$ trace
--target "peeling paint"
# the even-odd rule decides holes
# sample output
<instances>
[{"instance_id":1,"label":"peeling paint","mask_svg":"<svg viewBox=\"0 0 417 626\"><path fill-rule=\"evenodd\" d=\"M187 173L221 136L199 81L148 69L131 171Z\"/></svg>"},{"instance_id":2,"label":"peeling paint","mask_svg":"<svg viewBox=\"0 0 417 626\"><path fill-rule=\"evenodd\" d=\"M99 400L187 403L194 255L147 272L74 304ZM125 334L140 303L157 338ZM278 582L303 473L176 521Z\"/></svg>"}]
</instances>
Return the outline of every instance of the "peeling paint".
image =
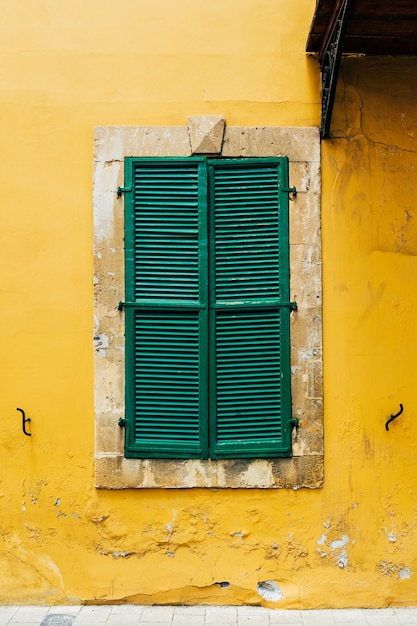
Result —
<instances>
[{"instance_id":1,"label":"peeling paint","mask_svg":"<svg viewBox=\"0 0 417 626\"><path fill-rule=\"evenodd\" d=\"M129 552L115 552L114 551L113 556L115 559L121 558L125 558L126 559L131 557L133 553Z\"/></svg>"},{"instance_id":2,"label":"peeling paint","mask_svg":"<svg viewBox=\"0 0 417 626\"><path fill-rule=\"evenodd\" d=\"M412 573L410 569L407 567L405 566L400 569L399 568L398 575L399 579L403 580L411 578Z\"/></svg>"},{"instance_id":3,"label":"peeling paint","mask_svg":"<svg viewBox=\"0 0 417 626\"><path fill-rule=\"evenodd\" d=\"M230 587L230 583L227 581L223 581L221 582L216 582L215 581L214 586L221 588L228 588Z\"/></svg>"},{"instance_id":4,"label":"peeling paint","mask_svg":"<svg viewBox=\"0 0 417 626\"><path fill-rule=\"evenodd\" d=\"M104 349L109 347L109 340L106 334L103 334L105 333L94 336L94 345L97 350L100 349Z\"/></svg>"},{"instance_id":5,"label":"peeling paint","mask_svg":"<svg viewBox=\"0 0 417 626\"><path fill-rule=\"evenodd\" d=\"M330 543L329 546L332 550L338 549L343 547L349 542L349 538L347 535L343 535L342 539L340 540L336 540Z\"/></svg>"},{"instance_id":6,"label":"peeling paint","mask_svg":"<svg viewBox=\"0 0 417 626\"><path fill-rule=\"evenodd\" d=\"M284 595L280 587L274 580L269 580L258 583L257 588L258 593L263 599L267 601L276 602L282 599Z\"/></svg>"},{"instance_id":7,"label":"peeling paint","mask_svg":"<svg viewBox=\"0 0 417 626\"><path fill-rule=\"evenodd\" d=\"M345 568L348 564L348 557L346 551L343 551L341 555L337 557L337 563L340 568Z\"/></svg>"}]
</instances>

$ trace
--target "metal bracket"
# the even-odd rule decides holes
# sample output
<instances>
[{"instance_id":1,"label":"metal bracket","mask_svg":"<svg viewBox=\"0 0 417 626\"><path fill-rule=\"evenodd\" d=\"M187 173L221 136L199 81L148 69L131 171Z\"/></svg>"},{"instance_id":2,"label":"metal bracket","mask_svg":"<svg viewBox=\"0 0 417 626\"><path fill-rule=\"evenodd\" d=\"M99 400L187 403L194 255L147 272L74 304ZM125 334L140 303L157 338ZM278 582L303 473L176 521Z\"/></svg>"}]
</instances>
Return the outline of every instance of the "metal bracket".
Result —
<instances>
[{"instance_id":1,"label":"metal bracket","mask_svg":"<svg viewBox=\"0 0 417 626\"><path fill-rule=\"evenodd\" d=\"M299 419L297 418L292 418L290 421L290 425L293 429L294 428L298 429L299 425Z\"/></svg>"},{"instance_id":2,"label":"metal bracket","mask_svg":"<svg viewBox=\"0 0 417 626\"><path fill-rule=\"evenodd\" d=\"M289 308L292 313L292 311L296 311L298 310L298 306L297 302L293 301L291 302L287 302L279 303L277 306L281 308L283 307L285 308Z\"/></svg>"},{"instance_id":3,"label":"metal bracket","mask_svg":"<svg viewBox=\"0 0 417 626\"><path fill-rule=\"evenodd\" d=\"M325 36L323 45L320 51L319 57L322 79L322 104L321 125L320 132L322 139L330 137L330 126L335 96L339 69L350 4L350 0L342 0L339 10L336 17L333 21L327 36Z\"/></svg>"},{"instance_id":4,"label":"metal bracket","mask_svg":"<svg viewBox=\"0 0 417 626\"><path fill-rule=\"evenodd\" d=\"M118 311L122 311L124 309L122 308L131 307L136 307L138 306L137 303L133 302L125 302L119 301L117 308Z\"/></svg>"},{"instance_id":5,"label":"metal bracket","mask_svg":"<svg viewBox=\"0 0 417 626\"><path fill-rule=\"evenodd\" d=\"M122 427L120 428L126 427L127 423L127 420L124 418L119 418L118 423L119 427Z\"/></svg>"},{"instance_id":6,"label":"metal bracket","mask_svg":"<svg viewBox=\"0 0 417 626\"><path fill-rule=\"evenodd\" d=\"M403 410L403 404L400 403L400 409L397 413L393 415L391 414L389 419L388 420L385 425L386 430L389 431L389 424L395 419L402 414Z\"/></svg>"},{"instance_id":7,"label":"metal bracket","mask_svg":"<svg viewBox=\"0 0 417 626\"><path fill-rule=\"evenodd\" d=\"M291 193L294 199L297 195L297 190L295 186L293 187L285 188L281 188L281 191L288 193Z\"/></svg>"},{"instance_id":8,"label":"metal bracket","mask_svg":"<svg viewBox=\"0 0 417 626\"><path fill-rule=\"evenodd\" d=\"M31 433L27 432L26 427L26 423L32 422L31 421L31 419L25 417L25 412L23 409L19 408L15 409L22 413L22 427L23 433L27 436L31 436Z\"/></svg>"},{"instance_id":9,"label":"metal bracket","mask_svg":"<svg viewBox=\"0 0 417 626\"><path fill-rule=\"evenodd\" d=\"M120 198L122 194L122 193L127 192L131 192L132 190L132 186L126 187L121 187L119 186L117 190L117 198Z\"/></svg>"}]
</instances>

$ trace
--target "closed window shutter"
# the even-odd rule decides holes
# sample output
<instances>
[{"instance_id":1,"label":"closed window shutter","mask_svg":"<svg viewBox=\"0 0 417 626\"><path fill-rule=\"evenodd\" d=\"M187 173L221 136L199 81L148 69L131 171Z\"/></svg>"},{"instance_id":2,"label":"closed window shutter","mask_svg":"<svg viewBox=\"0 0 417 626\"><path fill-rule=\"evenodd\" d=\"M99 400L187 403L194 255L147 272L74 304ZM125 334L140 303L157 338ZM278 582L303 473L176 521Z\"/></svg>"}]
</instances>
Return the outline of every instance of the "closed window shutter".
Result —
<instances>
[{"instance_id":1,"label":"closed window shutter","mask_svg":"<svg viewBox=\"0 0 417 626\"><path fill-rule=\"evenodd\" d=\"M126 408L127 423L125 453L127 457L158 458L236 458L289 456L291 452L291 406L290 389L288 196L284 190L288 185L288 163L284 158L269 159L145 158L128 157L125 162Z\"/></svg>"},{"instance_id":2,"label":"closed window shutter","mask_svg":"<svg viewBox=\"0 0 417 626\"><path fill-rule=\"evenodd\" d=\"M126 308L126 413L128 420L126 456L181 458L207 456L207 392L206 387L207 329L206 240L206 177L204 160L166 159L152 160L128 159L126 165L132 177L128 183L133 191L126 194L125 205L126 209L126 296L129 302Z\"/></svg>"},{"instance_id":3,"label":"closed window shutter","mask_svg":"<svg viewBox=\"0 0 417 626\"><path fill-rule=\"evenodd\" d=\"M286 159L262 160L249 160L212 162L210 166L211 284L210 296L211 318L211 379L210 456L214 458L235 457L285 456L291 452L290 421L291 415L289 341L289 298L288 245L288 199L282 188L287 186Z\"/></svg>"}]
</instances>

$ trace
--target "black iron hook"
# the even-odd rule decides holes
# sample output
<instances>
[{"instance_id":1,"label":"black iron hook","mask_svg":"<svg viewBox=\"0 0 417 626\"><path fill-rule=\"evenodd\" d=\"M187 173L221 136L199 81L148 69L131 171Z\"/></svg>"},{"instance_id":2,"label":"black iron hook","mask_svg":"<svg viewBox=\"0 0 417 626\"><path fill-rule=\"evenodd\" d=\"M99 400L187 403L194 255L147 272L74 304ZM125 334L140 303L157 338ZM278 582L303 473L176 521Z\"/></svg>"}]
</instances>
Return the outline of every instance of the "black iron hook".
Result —
<instances>
[{"instance_id":1,"label":"black iron hook","mask_svg":"<svg viewBox=\"0 0 417 626\"><path fill-rule=\"evenodd\" d=\"M403 410L403 406L400 402L400 408L399 412L395 414L390 416L390 420L389 418L385 425L386 430L389 431L389 423L393 421L395 419L400 415L402 414Z\"/></svg>"},{"instance_id":2,"label":"black iron hook","mask_svg":"<svg viewBox=\"0 0 417 626\"><path fill-rule=\"evenodd\" d=\"M25 412L23 409L17 408L16 410L20 411L22 414L22 425L23 433L27 436L31 436L31 433L27 432L26 427L26 423L31 421L31 419L25 417Z\"/></svg>"}]
</instances>

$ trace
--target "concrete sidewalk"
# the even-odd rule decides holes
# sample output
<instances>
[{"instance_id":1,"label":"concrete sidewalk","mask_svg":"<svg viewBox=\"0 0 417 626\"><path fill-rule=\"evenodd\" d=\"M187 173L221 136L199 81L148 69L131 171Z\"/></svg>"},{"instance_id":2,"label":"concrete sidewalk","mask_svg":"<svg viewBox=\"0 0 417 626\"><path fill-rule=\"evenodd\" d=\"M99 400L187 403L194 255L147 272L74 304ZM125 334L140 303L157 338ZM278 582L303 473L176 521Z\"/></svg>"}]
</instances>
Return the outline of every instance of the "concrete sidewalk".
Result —
<instances>
[{"instance_id":1,"label":"concrete sidewalk","mask_svg":"<svg viewBox=\"0 0 417 626\"><path fill-rule=\"evenodd\" d=\"M202 606L149 606L127 605L108 605L104 606L0 606L0 626L22 625L27 626L246 626L356 626L417 626L417 608L361 609L327 610L271 610L260 607Z\"/></svg>"}]
</instances>

